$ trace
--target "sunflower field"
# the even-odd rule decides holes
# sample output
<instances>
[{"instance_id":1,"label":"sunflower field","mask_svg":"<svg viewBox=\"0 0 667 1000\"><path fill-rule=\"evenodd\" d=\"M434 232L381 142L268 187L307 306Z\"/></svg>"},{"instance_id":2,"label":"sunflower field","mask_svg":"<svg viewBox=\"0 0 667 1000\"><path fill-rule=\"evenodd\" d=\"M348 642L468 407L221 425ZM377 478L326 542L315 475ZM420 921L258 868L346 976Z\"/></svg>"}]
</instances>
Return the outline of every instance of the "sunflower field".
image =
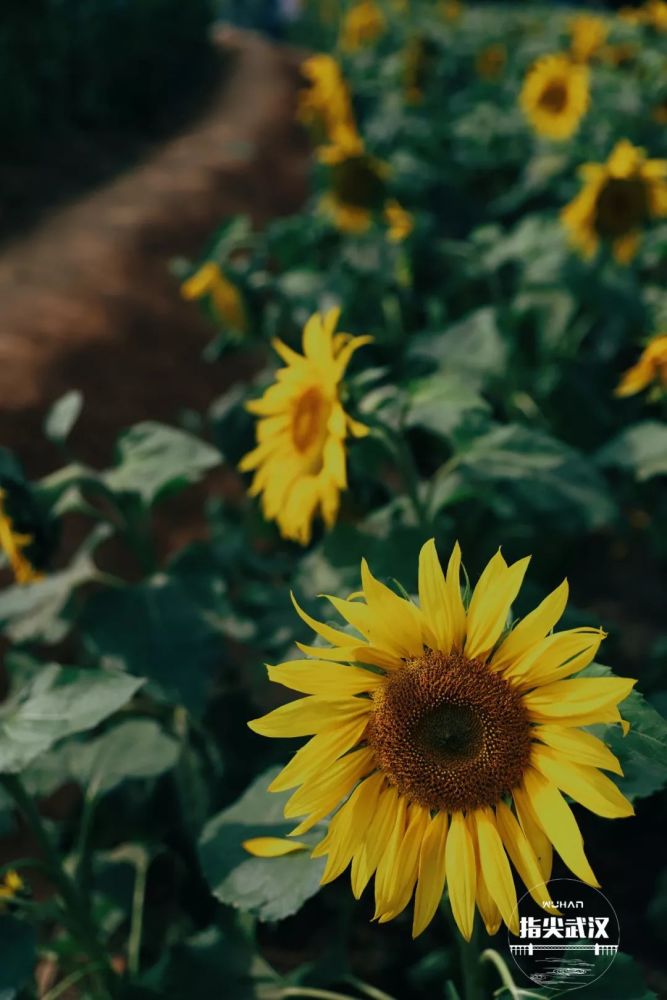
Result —
<instances>
[{"instance_id":1,"label":"sunflower field","mask_svg":"<svg viewBox=\"0 0 667 1000\"><path fill-rule=\"evenodd\" d=\"M57 470L36 481L27 478L18 455L0 449L0 540L5 562L0 601L4 656L0 718L0 831L22 847L0 857L0 1000L288 1000L491 1000L529 1000L578 992L568 981L542 985L519 968L509 948L527 911L539 925L556 919L561 879L600 889L619 918L620 947L581 991L589 1000L650 1000L667 995L667 794L667 286L667 2L655 0L624 9L465 4L450 0L310 0L294 8L289 31L301 67L294 128L311 141L309 197L299 212L256 229L247 218L211 219L211 237L197 259L172 261L181 296L210 319L211 338L202 363L247 372L204 413L183 412L169 425L147 420L121 432L110 468L83 465L70 438L87 409L75 387L44 416ZM198 540L178 542L185 503L202 507ZM159 540L167 524L172 543L167 556Z\"/></svg>"}]
</instances>

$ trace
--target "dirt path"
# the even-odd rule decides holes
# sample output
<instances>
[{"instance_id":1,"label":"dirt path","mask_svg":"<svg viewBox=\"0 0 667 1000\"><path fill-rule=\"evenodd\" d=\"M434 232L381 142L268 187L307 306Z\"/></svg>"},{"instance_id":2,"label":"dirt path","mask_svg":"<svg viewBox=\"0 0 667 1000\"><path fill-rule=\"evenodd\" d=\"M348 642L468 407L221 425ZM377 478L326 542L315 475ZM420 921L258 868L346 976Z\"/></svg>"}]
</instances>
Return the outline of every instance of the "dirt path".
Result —
<instances>
[{"instance_id":1,"label":"dirt path","mask_svg":"<svg viewBox=\"0 0 667 1000\"><path fill-rule=\"evenodd\" d=\"M49 471L57 457L43 441L41 426L47 406L71 387L84 392L85 408L75 443L80 456L97 464L108 460L110 446L120 428L144 418L173 420L182 407L201 409L243 371L238 367L232 372L202 362L200 355L212 332L195 307L182 301L167 264L175 254L196 255L218 222L235 213L249 213L257 222L296 209L304 194L308 160L304 140L293 124L298 58L248 33L224 32L215 40L234 49L235 67L228 82L219 84L199 118L177 137L160 146L145 162L53 215L0 253L0 442L14 448L32 476Z\"/></svg>"}]
</instances>

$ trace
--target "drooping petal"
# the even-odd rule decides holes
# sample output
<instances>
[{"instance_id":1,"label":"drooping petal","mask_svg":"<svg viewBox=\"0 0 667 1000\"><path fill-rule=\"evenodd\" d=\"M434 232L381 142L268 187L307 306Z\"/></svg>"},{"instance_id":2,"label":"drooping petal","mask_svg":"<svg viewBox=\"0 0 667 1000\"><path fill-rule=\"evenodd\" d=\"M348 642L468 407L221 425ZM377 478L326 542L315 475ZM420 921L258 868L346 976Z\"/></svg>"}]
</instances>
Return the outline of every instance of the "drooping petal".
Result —
<instances>
[{"instance_id":1,"label":"drooping petal","mask_svg":"<svg viewBox=\"0 0 667 1000\"><path fill-rule=\"evenodd\" d=\"M372 706L370 699L354 698L327 699L316 696L309 696L283 705L262 717L248 722L248 727L260 735L283 738L287 738L312 735L319 732L337 722L343 722L368 715Z\"/></svg>"},{"instance_id":2,"label":"drooping petal","mask_svg":"<svg viewBox=\"0 0 667 1000\"><path fill-rule=\"evenodd\" d=\"M393 826L399 798L398 793L394 786L387 786L381 790L378 801L375 814L367 830L365 839L361 847L354 855L351 872L351 880L353 895L358 899L376 870L381 857L387 846Z\"/></svg>"},{"instance_id":3,"label":"drooping petal","mask_svg":"<svg viewBox=\"0 0 667 1000\"><path fill-rule=\"evenodd\" d=\"M571 727L563 727L555 725L541 725L534 730L534 736L541 741L556 750L567 759L582 764L603 769L622 776L623 772L619 761L602 740L588 732Z\"/></svg>"},{"instance_id":4,"label":"drooping petal","mask_svg":"<svg viewBox=\"0 0 667 1000\"><path fill-rule=\"evenodd\" d=\"M284 808L284 817L291 818L322 812L322 817L326 815L348 795L353 785L362 777L374 768L374 752L369 748L361 748L350 753L341 758L328 768L327 773L319 775L299 788L288 800Z\"/></svg>"},{"instance_id":5,"label":"drooping petal","mask_svg":"<svg viewBox=\"0 0 667 1000\"><path fill-rule=\"evenodd\" d=\"M415 939L431 922L439 906L444 890L446 878L445 852L449 822L447 813L440 811L429 822L424 833L420 854L417 886L415 898L412 935Z\"/></svg>"},{"instance_id":6,"label":"drooping petal","mask_svg":"<svg viewBox=\"0 0 667 1000\"><path fill-rule=\"evenodd\" d=\"M359 743L367 726L367 717L362 715L343 722L332 722L331 726L314 736L298 750L290 761L269 785L269 791L275 792L284 791L302 784L309 780L319 772L327 769L340 757Z\"/></svg>"},{"instance_id":7,"label":"drooping petal","mask_svg":"<svg viewBox=\"0 0 667 1000\"><path fill-rule=\"evenodd\" d=\"M476 825L479 853L479 863L484 877L484 881L506 924L514 934L518 933L518 917L516 893L508 859L491 810L487 807L475 811L471 814Z\"/></svg>"},{"instance_id":8,"label":"drooping petal","mask_svg":"<svg viewBox=\"0 0 667 1000\"><path fill-rule=\"evenodd\" d=\"M521 690L553 683L579 672L594 659L606 634L602 629L583 627L560 632L549 635L509 667L505 673L505 677L511 679Z\"/></svg>"},{"instance_id":9,"label":"drooping petal","mask_svg":"<svg viewBox=\"0 0 667 1000\"><path fill-rule=\"evenodd\" d=\"M557 681L525 694L523 700L532 722L557 722L563 725L586 725L614 718L616 706L626 698L636 683L632 678L600 677Z\"/></svg>"},{"instance_id":10,"label":"drooping petal","mask_svg":"<svg viewBox=\"0 0 667 1000\"><path fill-rule=\"evenodd\" d=\"M535 813L530 799L524 789L517 787L512 792L518 818L522 829L534 854L544 883L548 882L551 877L553 862L553 849L552 842L542 828Z\"/></svg>"},{"instance_id":11,"label":"drooping petal","mask_svg":"<svg viewBox=\"0 0 667 1000\"><path fill-rule=\"evenodd\" d=\"M551 748L535 744L531 754L531 761L534 767L558 788L573 799L593 812L607 818L618 818L625 817L635 814L631 804L612 781L595 768L569 761Z\"/></svg>"},{"instance_id":12,"label":"drooping petal","mask_svg":"<svg viewBox=\"0 0 667 1000\"><path fill-rule=\"evenodd\" d=\"M327 862L321 883L325 884L337 878L348 866L355 852L362 842L373 815L384 777L377 773L359 783L350 797L332 819L326 837L312 852L313 858L328 852Z\"/></svg>"},{"instance_id":13,"label":"drooping petal","mask_svg":"<svg viewBox=\"0 0 667 1000\"><path fill-rule=\"evenodd\" d=\"M496 807L496 823L506 851L524 884L534 900L541 906L551 903L551 898L535 854L519 823L509 808L504 802L500 801Z\"/></svg>"},{"instance_id":14,"label":"drooping petal","mask_svg":"<svg viewBox=\"0 0 667 1000\"><path fill-rule=\"evenodd\" d=\"M429 817L429 811L414 803L409 806L407 828L397 856L397 867L395 880L388 899L388 908L378 915L379 924L393 919L406 908L409 902L413 892L417 878L420 850L424 834Z\"/></svg>"},{"instance_id":15,"label":"drooping petal","mask_svg":"<svg viewBox=\"0 0 667 1000\"><path fill-rule=\"evenodd\" d=\"M355 646L359 644L359 639L349 634L318 621L305 612L299 605L293 593L290 594L293 604L297 612L304 622L318 635L326 641L336 646L344 647L351 646Z\"/></svg>"},{"instance_id":16,"label":"drooping petal","mask_svg":"<svg viewBox=\"0 0 667 1000\"><path fill-rule=\"evenodd\" d=\"M576 876L588 884L598 888L599 884L584 853L583 839L572 811L555 785L534 769L529 768L524 777L524 787L540 824L565 863Z\"/></svg>"},{"instance_id":17,"label":"drooping petal","mask_svg":"<svg viewBox=\"0 0 667 1000\"><path fill-rule=\"evenodd\" d=\"M387 842L379 860L375 877L375 895L376 905L374 919L390 908L392 897L396 890L400 875L398 860L402 844L406 836L407 806L407 799L403 796L399 796L392 824L392 828Z\"/></svg>"},{"instance_id":18,"label":"drooping petal","mask_svg":"<svg viewBox=\"0 0 667 1000\"><path fill-rule=\"evenodd\" d=\"M258 857L273 858L304 850L309 850L309 846L302 842L275 837L258 837L246 840L242 842L242 847L249 853Z\"/></svg>"},{"instance_id":19,"label":"drooping petal","mask_svg":"<svg viewBox=\"0 0 667 1000\"><path fill-rule=\"evenodd\" d=\"M457 925L465 939L469 941L471 937L474 919L476 891L476 872L475 851L471 833L462 812L455 812L452 816L445 851L446 875L452 912Z\"/></svg>"}]
</instances>

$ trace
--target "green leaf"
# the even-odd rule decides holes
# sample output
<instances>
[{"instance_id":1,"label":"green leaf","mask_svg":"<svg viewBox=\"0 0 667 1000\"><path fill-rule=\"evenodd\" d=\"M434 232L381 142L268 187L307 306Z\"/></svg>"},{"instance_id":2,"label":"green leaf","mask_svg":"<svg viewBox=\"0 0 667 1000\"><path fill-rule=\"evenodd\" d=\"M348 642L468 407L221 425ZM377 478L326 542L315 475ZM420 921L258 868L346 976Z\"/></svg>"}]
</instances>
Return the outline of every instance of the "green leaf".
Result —
<instances>
[{"instance_id":1,"label":"green leaf","mask_svg":"<svg viewBox=\"0 0 667 1000\"><path fill-rule=\"evenodd\" d=\"M78 390L71 390L58 399L52 406L45 419L44 430L48 439L57 444L64 444L80 415L83 405L83 394Z\"/></svg>"},{"instance_id":2,"label":"green leaf","mask_svg":"<svg viewBox=\"0 0 667 1000\"><path fill-rule=\"evenodd\" d=\"M604 467L616 467L632 472L638 481L646 481L654 476L667 474L667 423L656 421L644 421L625 430L598 453L598 461Z\"/></svg>"},{"instance_id":3,"label":"green leaf","mask_svg":"<svg viewBox=\"0 0 667 1000\"><path fill-rule=\"evenodd\" d=\"M630 731L624 737L618 725L597 725L590 727L610 748L620 761L624 772L624 778L614 778L623 793L631 800L650 796L664 787L667 782L667 722L636 689L620 705L621 716L630 723ZM591 664L580 676L611 676L613 672L601 664Z\"/></svg>"},{"instance_id":4,"label":"green leaf","mask_svg":"<svg viewBox=\"0 0 667 1000\"><path fill-rule=\"evenodd\" d=\"M211 684L215 666L222 660L224 649L221 634L202 609L194 602L185 586L178 579L160 574L139 584L97 593L89 602L83 615L82 626L92 653L103 661L120 664L128 671L156 682L168 699L184 704L192 711L199 712L203 709L207 691Z\"/></svg>"},{"instance_id":5,"label":"green leaf","mask_svg":"<svg viewBox=\"0 0 667 1000\"><path fill-rule=\"evenodd\" d=\"M448 436L471 411L485 411L489 408L486 402L472 386L468 385L458 376L451 374L434 374L415 383L410 387L410 403L406 419L407 427L418 426L439 435Z\"/></svg>"},{"instance_id":6,"label":"green leaf","mask_svg":"<svg viewBox=\"0 0 667 1000\"><path fill-rule=\"evenodd\" d=\"M143 422L131 428L120 437L117 446L117 465L102 475L107 486L115 492L138 494L146 505L150 505L166 495L177 491L189 483L197 482L203 474L220 463L221 455L217 449L186 432L154 422Z\"/></svg>"},{"instance_id":7,"label":"green leaf","mask_svg":"<svg viewBox=\"0 0 667 1000\"><path fill-rule=\"evenodd\" d=\"M105 794L125 780L155 778L172 768L177 762L180 752L179 742L164 732L156 721L149 719L133 719L121 723L96 738L85 743L74 743L69 746L69 775L89 789L91 794Z\"/></svg>"},{"instance_id":8,"label":"green leaf","mask_svg":"<svg viewBox=\"0 0 667 1000\"><path fill-rule=\"evenodd\" d=\"M77 588L94 579L98 572L91 556L99 544L110 536L112 528L104 523L96 526L81 547L68 568L50 574L42 579L26 585L15 584L0 592L0 621L8 637L14 642L40 641L49 644L61 641L70 626L63 616L68 601Z\"/></svg>"},{"instance_id":9,"label":"green leaf","mask_svg":"<svg viewBox=\"0 0 667 1000\"><path fill-rule=\"evenodd\" d=\"M145 681L119 672L65 667L55 664L50 664L43 667L2 705L0 711L0 773L18 773L38 756L64 737L93 728L128 702Z\"/></svg>"},{"instance_id":10,"label":"green leaf","mask_svg":"<svg viewBox=\"0 0 667 1000\"><path fill-rule=\"evenodd\" d=\"M493 376L503 375L507 361L507 348L499 328L495 308L484 307L468 314L463 320L448 328L446 333L436 336L430 333L414 339L410 353L429 357L438 361L441 373L462 377L472 384L478 384Z\"/></svg>"},{"instance_id":11,"label":"green leaf","mask_svg":"<svg viewBox=\"0 0 667 1000\"><path fill-rule=\"evenodd\" d=\"M12 997L32 978L37 958L37 937L35 929L24 922L7 915L0 915L0 991L0 997Z\"/></svg>"},{"instance_id":12,"label":"green leaf","mask_svg":"<svg viewBox=\"0 0 667 1000\"><path fill-rule=\"evenodd\" d=\"M296 823L283 817L283 807L291 793L271 793L266 789L280 769L273 768L258 777L235 804L221 812L206 824L199 840L199 853L204 875L214 895L223 903L254 914L262 921L280 920L297 912L306 900L318 892L325 863L325 858L311 859L306 850L275 858L260 858L249 855L241 845L247 839L259 836L285 837ZM298 839L313 845L320 838L317 829Z\"/></svg>"}]
</instances>

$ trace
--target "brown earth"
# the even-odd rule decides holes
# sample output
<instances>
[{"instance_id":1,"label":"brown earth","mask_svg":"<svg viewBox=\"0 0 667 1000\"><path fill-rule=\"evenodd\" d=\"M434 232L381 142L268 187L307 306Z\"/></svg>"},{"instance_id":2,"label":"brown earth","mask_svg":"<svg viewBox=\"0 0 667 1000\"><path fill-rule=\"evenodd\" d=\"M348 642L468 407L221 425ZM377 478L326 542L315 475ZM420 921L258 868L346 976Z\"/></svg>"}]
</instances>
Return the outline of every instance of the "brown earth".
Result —
<instances>
[{"instance_id":1,"label":"brown earth","mask_svg":"<svg viewBox=\"0 0 667 1000\"><path fill-rule=\"evenodd\" d=\"M254 34L224 30L214 40L234 59L231 75L217 83L204 109L181 133L158 147L142 162L104 186L59 209L0 251L0 441L16 451L31 477L48 472L60 462L40 430L48 406L70 388L83 390L85 411L75 434L77 456L98 466L107 462L118 430L144 418L174 421L182 408L203 409L235 379L252 369L252 360L237 363L232 370L206 364L200 354L214 332L195 306L180 299L178 282L169 272L169 261L176 255L196 257L217 225L232 214L248 213L256 223L296 209L304 196L308 161L305 139L293 122L299 60L296 53L276 48Z\"/></svg>"}]
</instances>

